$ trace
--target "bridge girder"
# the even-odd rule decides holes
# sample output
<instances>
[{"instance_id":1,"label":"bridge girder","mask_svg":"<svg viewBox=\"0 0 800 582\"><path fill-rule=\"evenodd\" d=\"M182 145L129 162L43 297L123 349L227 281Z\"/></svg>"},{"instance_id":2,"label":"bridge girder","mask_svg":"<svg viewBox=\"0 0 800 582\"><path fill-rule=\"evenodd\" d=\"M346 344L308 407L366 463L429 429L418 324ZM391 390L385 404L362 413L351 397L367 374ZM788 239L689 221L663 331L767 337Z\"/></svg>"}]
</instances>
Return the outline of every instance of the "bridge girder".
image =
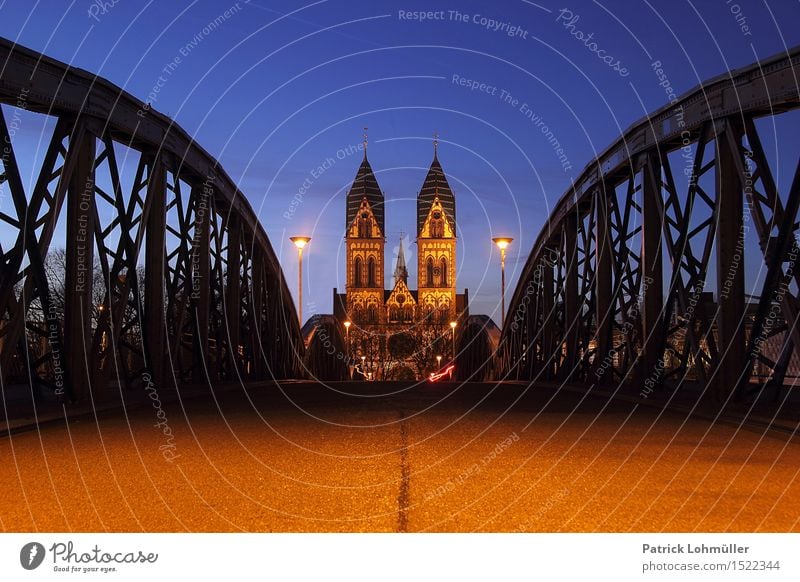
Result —
<instances>
[{"instance_id":1,"label":"bridge girder","mask_svg":"<svg viewBox=\"0 0 800 582\"><path fill-rule=\"evenodd\" d=\"M16 242L0 251L0 371L5 382L14 371L54 388L68 400L102 396L114 378L125 384L168 386L209 381L300 377L303 348L296 312L277 257L250 204L218 162L173 121L107 81L0 38L0 103L56 118L55 126L32 192L25 191L7 122L0 111L3 171L0 180L10 190L14 211L0 213L0 220ZM45 267L61 216L66 213L64 281L57 294ZM137 162L132 187L123 184L120 152Z\"/></svg>"},{"instance_id":2,"label":"bridge girder","mask_svg":"<svg viewBox=\"0 0 800 582\"><path fill-rule=\"evenodd\" d=\"M757 391L766 384L753 377L758 363L768 368L770 385L781 386L800 345L797 310L800 303L800 273L795 267L798 205L800 201L800 163L788 191L779 193L754 120L800 107L800 47L706 82L628 128L619 139L595 158L561 197L534 244L509 305L496 363L502 378L569 381L594 386L610 382L629 385L647 394L656 386L692 384L710 388L720 401ZM753 226L766 273L757 298L757 310L748 309L745 290L745 231ZM709 298L706 282L714 275L716 299ZM673 169L678 149L685 168ZM770 343L772 357L761 348Z\"/></svg>"}]
</instances>

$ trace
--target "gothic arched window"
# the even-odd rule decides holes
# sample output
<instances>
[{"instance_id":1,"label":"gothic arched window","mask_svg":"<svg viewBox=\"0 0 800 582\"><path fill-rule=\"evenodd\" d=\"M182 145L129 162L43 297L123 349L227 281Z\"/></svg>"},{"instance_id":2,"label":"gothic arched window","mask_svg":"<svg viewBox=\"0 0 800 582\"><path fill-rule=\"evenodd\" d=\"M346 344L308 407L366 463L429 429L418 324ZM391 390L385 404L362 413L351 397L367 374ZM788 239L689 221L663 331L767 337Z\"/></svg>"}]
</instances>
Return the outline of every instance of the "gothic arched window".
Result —
<instances>
[{"instance_id":1,"label":"gothic arched window","mask_svg":"<svg viewBox=\"0 0 800 582\"><path fill-rule=\"evenodd\" d=\"M434 262L432 257L428 257L426 264L426 286L430 287L434 286Z\"/></svg>"},{"instance_id":2,"label":"gothic arched window","mask_svg":"<svg viewBox=\"0 0 800 582\"><path fill-rule=\"evenodd\" d=\"M443 256L440 260L440 287L448 287L448 278L447 259Z\"/></svg>"},{"instance_id":3,"label":"gothic arched window","mask_svg":"<svg viewBox=\"0 0 800 582\"><path fill-rule=\"evenodd\" d=\"M375 259L371 256L368 260L367 276L368 278L367 282L367 286L372 287L376 286L376 266Z\"/></svg>"},{"instance_id":4,"label":"gothic arched window","mask_svg":"<svg viewBox=\"0 0 800 582\"><path fill-rule=\"evenodd\" d=\"M354 264L354 273L353 278L354 286L359 287L362 285L362 260L360 257L356 257Z\"/></svg>"}]
</instances>

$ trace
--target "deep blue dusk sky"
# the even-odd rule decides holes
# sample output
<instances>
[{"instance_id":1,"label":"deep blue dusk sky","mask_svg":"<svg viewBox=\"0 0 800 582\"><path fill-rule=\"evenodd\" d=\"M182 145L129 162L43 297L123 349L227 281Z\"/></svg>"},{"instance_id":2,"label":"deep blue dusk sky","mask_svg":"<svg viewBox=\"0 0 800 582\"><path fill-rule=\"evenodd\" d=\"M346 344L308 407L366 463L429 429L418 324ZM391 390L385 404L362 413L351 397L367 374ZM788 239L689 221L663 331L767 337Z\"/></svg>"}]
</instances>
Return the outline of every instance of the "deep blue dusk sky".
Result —
<instances>
[{"instance_id":1,"label":"deep blue dusk sky","mask_svg":"<svg viewBox=\"0 0 800 582\"><path fill-rule=\"evenodd\" d=\"M369 126L369 159L387 198L387 282L393 268L391 255L402 230L413 235L406 243L406 259L415 266L415 198L432 158L432 133L440 132L440 158L456 195L459 232L458 287L469 287L472 313L489 313L499 321L499 261L489 239L502 233L516 238L508 258L510 289L549 210L596 152L603 150L626 126L669 101L650 64L659 59L676 94L682 93L704 80L800 44L800 4L796 1L604 1L405 2L324 0L312 3L263 0L181 2L118 0L116 4L80 0L73 3L52 1L4 3L0 9L0 35L111 80L175 120L220 161L255 207L293 283L297 256L286 238L303 233L313 237L307 256L306 314L331 311L331 287L343 288L344 199L363 154L358 150L363 126ZM527 117L534 115L548 126L563 149L561 161L541 129ZM569 30L593 33L594 48L615 60L610 66ZM418 22L409 13L435 10L434 19ZM578 17L570 30L564 26L568 13ZM465 86L467 80L485 84L484 89ZM305 181L305 193L291 205Z\"/></svg>"}]
</instances>

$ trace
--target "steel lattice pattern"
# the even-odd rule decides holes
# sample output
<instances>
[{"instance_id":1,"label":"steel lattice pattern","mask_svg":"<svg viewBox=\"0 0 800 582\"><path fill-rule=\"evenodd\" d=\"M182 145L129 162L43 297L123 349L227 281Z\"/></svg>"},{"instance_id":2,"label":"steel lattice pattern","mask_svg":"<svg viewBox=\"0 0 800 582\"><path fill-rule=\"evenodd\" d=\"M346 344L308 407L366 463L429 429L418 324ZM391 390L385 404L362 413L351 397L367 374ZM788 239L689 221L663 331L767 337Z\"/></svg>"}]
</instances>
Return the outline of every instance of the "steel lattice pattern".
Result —
<instances>
[{"instance_id":1,"label":"steel lattice pattern","mask_svg":"<svg viewBox=\"0 0 800 582\"><path fill-rule=\"evenodd\" d=\"M1 178L12 194L14 214L0 214L3 228L11 228L17 242L0 250L0 368L5 378L29 376L72 401L109 389L109 383L170 385L219 379L257 379L299 377L303 350L295 309L274 251L253 210L223 169L176 124L106 81L2 40L0 58L5 63L0 90L2 103L14 104L24 97L26 109L57 119L34 189L26 193L6 120L0 111L0 139L4 143ZM56 297L49 286L45 263L59 218L66 212L65 274L63 297ZM122 184L120 153L137 159L132 188ZM89 281L96 264L104 284L99 297Z\"/></svg>"}]
</instances>

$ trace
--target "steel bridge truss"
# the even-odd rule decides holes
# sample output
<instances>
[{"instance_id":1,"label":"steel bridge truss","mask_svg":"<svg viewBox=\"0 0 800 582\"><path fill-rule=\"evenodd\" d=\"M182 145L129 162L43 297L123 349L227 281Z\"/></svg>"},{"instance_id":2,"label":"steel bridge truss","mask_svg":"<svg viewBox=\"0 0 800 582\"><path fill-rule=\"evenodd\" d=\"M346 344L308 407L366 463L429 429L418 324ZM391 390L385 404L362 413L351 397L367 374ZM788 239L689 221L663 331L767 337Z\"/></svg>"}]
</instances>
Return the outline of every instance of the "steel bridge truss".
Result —
<instances>
[{"instance_id":1,"label":"steel bridge truss","mask_svg":"<svg viewBox=\"0 0 800 582\"><path fill-rule=\"evenodd\" d=\"M707 82L629 128L621 138L592 162L559 201L530 253L508 311L497 362L500 378L573 382L591 386L607 384L633 386L646 393L661 387L701 386L720 399L758 394L766 386L779 387L795 383L798 372L800 275L797 237L800 196L800 158L794 156L792 183L781 193L755 121L799 107L800 48ZM757 272L751 293L746 293L746 262Z\"/></svg>"},{"instance_id":2,"label":"steel bridge truss","mask_svg":"<svg viewBox=\"0 0 800 582\"><path fill-rule=\"evenodd\" d=\"M12 204L0 210L0 223L13 242L0 250L0 371L5 382L14 374L48 386L70 401L103 394L111 384L168 386L223 380L299 377L303 348L296 313L276 256L252 208L224 170L179 127L111 83L3 40L0 44L0 103L53 117L56 123L32 190L26 191L7 118L0 110L0 142L2 149L0 185L9 192ZM46 270L46 256L61 235L66 258L58 294ZM131 185L123 181L123 156L137 168Z\"/></svg>"}]
</instances>

